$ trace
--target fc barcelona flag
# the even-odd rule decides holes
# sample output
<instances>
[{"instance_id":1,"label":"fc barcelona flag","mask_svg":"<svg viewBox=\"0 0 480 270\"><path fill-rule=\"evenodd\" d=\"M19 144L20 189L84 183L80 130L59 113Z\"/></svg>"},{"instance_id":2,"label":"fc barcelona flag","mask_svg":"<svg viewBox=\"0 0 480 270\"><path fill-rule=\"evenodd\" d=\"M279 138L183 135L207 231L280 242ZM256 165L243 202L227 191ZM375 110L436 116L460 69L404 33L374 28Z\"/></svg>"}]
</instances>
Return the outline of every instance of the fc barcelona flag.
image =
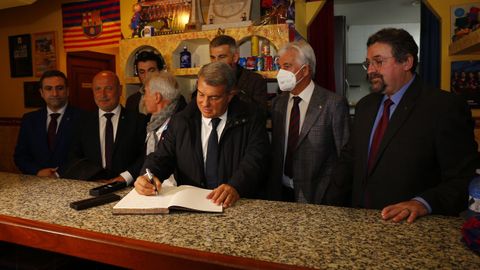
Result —
<instances>
[{"instance_id":1,"label":"fc barcelona flag","mask_svg":"<svg viewBox=\"0 0 480 270\"><path fill-rule=\"evenodd\" d=\"M113 47L117 46L121 37L120 10L120 0L91 0L89 1L62 4L63 28L63 35L65 51L83 50L89 48L103 46Z\"/></svg>"}]
</instances>

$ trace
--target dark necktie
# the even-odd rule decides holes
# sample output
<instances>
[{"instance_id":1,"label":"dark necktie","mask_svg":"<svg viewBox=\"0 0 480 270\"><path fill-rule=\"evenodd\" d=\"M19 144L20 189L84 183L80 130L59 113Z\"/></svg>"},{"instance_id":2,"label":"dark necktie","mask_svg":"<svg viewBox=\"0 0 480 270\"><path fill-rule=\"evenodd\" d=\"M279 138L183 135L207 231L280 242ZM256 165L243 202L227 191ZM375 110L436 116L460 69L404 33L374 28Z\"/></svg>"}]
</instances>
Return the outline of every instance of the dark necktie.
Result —
<instances>
[{"instance_id":1,"label":"dark necktie","mask_svg":"<svg viewBox=\"0 0 480 270\"><path fill-rule=\"evenodd\" d=\"M370 152L368 162L368 172L369 172L373 169L373 165L375 160L378 153L378 150L383 137L388 125L390 113L390 106L394 103L389 99L385 99L384 104L383 113L379 122L375 130L370 149Z\"/></svg>"},{"instance_id":2,"label":"dark necktie","mask_svg":"<svg viewBox=\"0 0 480 270\"><path fill-rule=\"evenodd\" d=\"M218 175L218 140L217 127L221 120L222 119L216 118L211 119L212 129L208 139L207 154L206 158L205 171L205 175L207 182L207 188L212 189L217 187L219 182Z\"/></svg>"},{"instance_id":3,"label":"dark necktie","mask_svg":"<svg viewBox=\"0 0 480 270\"><path fill-rule=\"evenodd\" d=\"M105 113L104 115L106 119L105 134L105 155L106 167L107 169L111 169L112 162L113 146L114 142L113 129L113 125L111 119L114 115L114 113Z\"/></svg>"},{"instance_id":4,"label":"dark necktie","mask_svg":"<svg viewBox=\"0 0 480 270\"><path fill-rule=\"evenodd\" d=\"M50 115L50 119L51 118L49 123L47 132L48 134L48 144L50 151L53 151L55 143L55 139L58 125L57 120L60 115L60 113L51 113Z\"/></svg>"},{"instance_id":5,"label":"dark necktie","mask_svg":"<svg viewBox=\"0 0 480 270\"><path fill-rule=\"evenodd\" d=\"M285 156L284 174L289 177L293 179L293 158L296 146L298 142L299 134L300 116L299 103L302 99L297 96L293 97L294 103L291 110L289 126L288 137L286 157Z\"/></svg>"}]
</instances>

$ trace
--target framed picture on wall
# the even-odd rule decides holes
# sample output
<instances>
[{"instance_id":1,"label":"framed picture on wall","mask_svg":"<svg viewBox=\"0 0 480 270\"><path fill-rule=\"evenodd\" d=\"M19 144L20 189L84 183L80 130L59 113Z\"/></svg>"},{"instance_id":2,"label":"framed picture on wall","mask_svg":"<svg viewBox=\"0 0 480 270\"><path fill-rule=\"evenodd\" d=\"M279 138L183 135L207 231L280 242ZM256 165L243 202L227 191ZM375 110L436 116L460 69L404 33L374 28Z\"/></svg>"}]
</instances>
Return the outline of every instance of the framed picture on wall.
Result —
<instances>
[{"instance_id":1,"label":"framed picture on wall","mask_svg":"<svg viewBox=\"0 0 480 270\"><path fill-rule=\"evenodd\" d=\"M23 35L9 36L9 47L10 67L11 77L29 77L33 75L32 61L31 38L29 34L25 34Z\"/></svg>"},{"instance_id":2,"label":"framed picture on wall","mask_svg":"<svg viewBox=\"0 0 480 270\"><path fill-rule=\"evenodd\" d=\"M50 32L36 33L31 36L33 36L34 56L34 69L35 77L40 77L44 72L48 70L57 69L56 36L55 30Z\"/></svg>"},{"instance_id":3,"label":"framed picture on wall","mask_svg":"<svg viewBox=\"0 0 480 270\"><path fill-rule=\"evenodd\" d=\"M480 2L473 3L473 0L472 3L459 5L451 6L451 36L453 42L472 32L480 28L479 14L480 10Z\"/></svg>"},{"instance_id":4,"label":"framed picture on wall","mask_svg":"<svg viewBox=\"0 0 480 270\"><path fill-rule=\"evenodd\" d=\"M41 96L39 91L40 85L39 81L25 81L24 84L24 104L25 108L37 108L41 107L45 105L45 103Z\"/></svg>"},{"instance_id":5,"label":"framed picture on wall","mask_svg":"<svg viewBox=\"0 0 480 270\"><path fill-rule=\"evenodd\" d=\"M454 61L451 65L451 91L458 94L463 95L466 99L469 105L473 108L480 108L480 61Z\"/></svg>"}]
</instances>

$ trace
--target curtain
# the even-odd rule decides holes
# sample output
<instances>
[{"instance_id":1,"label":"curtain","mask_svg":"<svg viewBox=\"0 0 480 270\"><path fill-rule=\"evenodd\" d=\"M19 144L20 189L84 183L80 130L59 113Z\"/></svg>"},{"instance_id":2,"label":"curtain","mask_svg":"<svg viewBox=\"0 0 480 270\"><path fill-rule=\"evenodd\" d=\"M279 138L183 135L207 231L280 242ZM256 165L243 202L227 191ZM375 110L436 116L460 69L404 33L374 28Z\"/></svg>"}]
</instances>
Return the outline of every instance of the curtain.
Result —
<instances>
[{"instance_id":1,"label":"curtain","mask_svg":"<svg viewBox=\"0 0 480 270\"><path fill-rule=\"evenodd\" d=\"M421 23L420 46L420 54L419 73L424 81L429 84L438 88L440 87L440 77L441 53L440 55L441 45L440 34L441 32L439 19L422 0L421 7Z\"/></svg>"},{"instance_id":2,"label":"curtain","mask_svg":"<svg viewBox=\"0 0 480 270\"><path fill-rule=\"evenodd\" d=\"M314 80L317 84L325 88L334 92L335 90L334 65L334 9L333 11L334 5L333 0L327 0L319 13L308 28L307 39L316 54L316 74Z\"/></svg>"}]
</instances>

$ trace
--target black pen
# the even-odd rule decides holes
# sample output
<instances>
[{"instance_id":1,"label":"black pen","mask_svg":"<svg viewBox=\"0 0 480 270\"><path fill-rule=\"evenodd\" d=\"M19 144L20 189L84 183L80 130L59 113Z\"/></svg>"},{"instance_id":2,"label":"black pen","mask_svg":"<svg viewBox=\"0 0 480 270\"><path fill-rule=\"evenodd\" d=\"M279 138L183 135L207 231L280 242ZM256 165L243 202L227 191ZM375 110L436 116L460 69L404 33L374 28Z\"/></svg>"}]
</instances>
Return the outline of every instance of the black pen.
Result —
<instances>
[{"instance_id":1,"label":"black pen","mask_svg":"<svg viewBox=\"0 0 480 270\"><path fill-rule=\"evenodd\" d=\"M146 172L146 174L150 183L153 185L154 185L155 194L158 194L158 192L154 179L154 177L150 170L147 167Z\"/></svg>"}]
</instances>

